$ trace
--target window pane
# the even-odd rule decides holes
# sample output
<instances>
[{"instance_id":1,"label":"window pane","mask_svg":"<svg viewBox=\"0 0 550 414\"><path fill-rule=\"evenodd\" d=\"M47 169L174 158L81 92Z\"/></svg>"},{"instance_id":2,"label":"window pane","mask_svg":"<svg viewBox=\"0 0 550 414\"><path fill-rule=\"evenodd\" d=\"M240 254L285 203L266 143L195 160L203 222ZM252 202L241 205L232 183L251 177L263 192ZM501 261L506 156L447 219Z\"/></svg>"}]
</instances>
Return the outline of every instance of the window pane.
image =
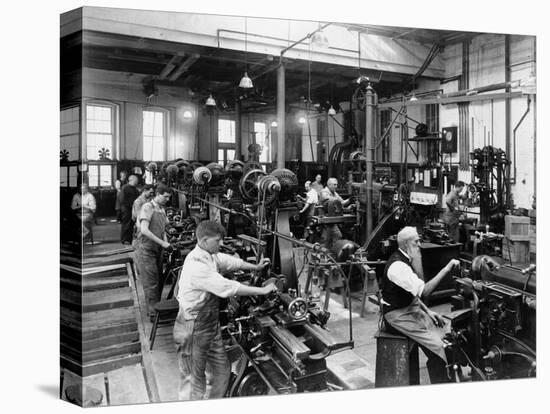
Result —
<instances>
[{"instance_id":1,"label":"window pane","mask_svg":"<svg viewBox=\"0 0 550 414\"><path fill-rule=\"evenodd\" d=\"M143 159L146 161L165 161L165 144L166 140L165 127L165 114L160 111L149 111L143 110Z\"/></svg>"},{"instance_id":2,"label":"window pane","mask_svg":"<svg viewBox=\"0 0 550 414\"><path fill-rule=\"evenodd\" d=\"M218 122L218 142L223 143L235 143L235 121L230 120L226 120L220 119Z\"/></svg>"},{"instance_id":3,"label":"window pane","mask_svg":"<svg viewBox=\"0 0 550 414\"><path fill-rule=\"evenodd\" d=\"M86 157L91 160L96 160L100 158L99 151L103 149L108 150L108 158L113 159L113 135L112 131L113 127L112 122L112 108L107 106L95 105L90 104L86 106L86 120L87 140Z\"/></svg>"},{"instance_id":4,"label":"window pane","mask_svg":"<svg viewBox=\"0 0 550 414\"><path fill-rule=\"evenodd\" d=\"M225 165L224 150L222 149L218 149L218 163L222 165Z\"/></svg>"},{"instance_id":5,"label":"window pane","mask_svg":"<svg viewBox=\"0 0 550 414\"><path fill-rule=\"evenodd\" d=\"M110 187L112 184L112 166L110 165L104 165L100 166L100 185L103 187Z\"/></svg>"},{"instance_id":6,"label":"window pane","mask_svg":"<svg viewBox=\"0 0 550 414\"><path fill-rule=\"evenodd\" d=\"M227 158L228 162L230 160L234 160L235 156L235 150L229 149L227 151Z\"/></svg>"},{"instance_id":7,"label":"window pane","mask_svg":"<svg viewBox=\"0 0 550 414\"><path fill-rule=\"evenodd\" d=\"M79 159L79 147L80 131L78 113L79 115L79 107L73 107L61 111L60 122L60 152L66 151L68 154L67 160L71 161Z\"/></svg>"},{"instance_id":8,"label":"window pane","mask_svg":"<svg viewBox=\"0 0 550 414\"><path fill-rule=\"evenodd\" d=\"M77 187L77 185L78 171L76 166L70 166L69 169L69 187Z\"/></svg>"},{"instance_id":9,"label":"window pane","mask_svg":"<svg viewBox=\"0 0 550 414\"><path fill-rule=\"evenodd\" d=\"M90 187L98 187L99 183L99 175L98 166L96 165L89 165L88 176L88 182Z\"/></svg>"},{"instance_id":10,"label":"window pane","mask_svg":"<svg viewBox=\"0 0 550 414\"><path fill-rule=\"evenodd\" d=\"M67 187L68 185L68 167L64 166L63 166L61 167L60 168L60 187Z\"/></svg>"},{"instance_id":11,"label":"window pane","mask_svg":"<svg viewBox=\"0 0 550 414\"><path fill-rule=\"evenodd\" d=\"M100 134L92 134L88 133L87 136L88 141L87 144L87 155L88 159L92 160L96 160L100 158L99 153L103 148L109 151L108 158L112 159L112 135Z\"/></svg>"}]
</instances>

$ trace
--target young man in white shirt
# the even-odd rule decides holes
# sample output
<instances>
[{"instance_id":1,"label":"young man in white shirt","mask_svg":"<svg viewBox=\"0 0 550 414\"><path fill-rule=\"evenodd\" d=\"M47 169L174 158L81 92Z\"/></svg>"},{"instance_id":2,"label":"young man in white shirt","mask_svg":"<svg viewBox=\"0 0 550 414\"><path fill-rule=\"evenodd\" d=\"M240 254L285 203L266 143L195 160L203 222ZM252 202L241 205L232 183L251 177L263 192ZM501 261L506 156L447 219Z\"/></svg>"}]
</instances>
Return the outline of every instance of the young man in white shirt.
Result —
<instances>
[{"instance_id":1,"label":"young man in white shirt","mask_svg":"<svg viewBox=\"0 0 550 414\"><path fill-rule=\"evenodd\" d=\"M460 262L452 258L445 267L428 282L424 282L414 271L413 262L421 259L419 235L414 227L405 227L397 234L398 249L387 261L381 281L382 301L381 306L385 322L392 328L418 343L428 358L427 365L431 383L448 382L446 367L447 361L442 338L445 334L440 328L444 327L445 321L440 315L432 311L424 304L423 300L427 299L443 278L449 274L454 267L459 266Z\"/></svg>"},{"instance_id":2,"label":"young man in white shirt","mask_svg":"<svg viewBox=\"0 0 550 414\"><path fill-rule=\"evenodd\" d=\"M178 395L180 400L195 400L204 398L206 387L205 371L207 363L212 380L209 398L220 398L224 396L230 377L230 362L226 354L221 335L219 320L219 298L225 298L236 295L241 296L265 295L278 289L273 283L263 287L248 286L223 277L220 273L238 270L260 270L269 265L269 259L262 259L259 264L250 264L241 259L219 252L225 230L219 223L208 220L200 223L196 229L197 245L187 256L180 274L177 297L179 304L179 311L174 327L174 335L181 377Z\"/></svg>"}]
</instances>

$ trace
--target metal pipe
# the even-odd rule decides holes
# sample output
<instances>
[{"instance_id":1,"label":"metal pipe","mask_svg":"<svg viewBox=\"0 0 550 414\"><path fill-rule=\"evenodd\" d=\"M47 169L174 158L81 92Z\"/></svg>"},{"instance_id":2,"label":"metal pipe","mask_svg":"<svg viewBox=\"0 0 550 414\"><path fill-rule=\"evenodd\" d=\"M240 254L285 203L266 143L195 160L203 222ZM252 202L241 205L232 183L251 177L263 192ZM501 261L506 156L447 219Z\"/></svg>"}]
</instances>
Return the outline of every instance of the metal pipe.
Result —
<instances>
[{"instance_id":1,"label":"metal pipe","mask_svg":"<svg viewBox=\"0 0 550 414\"><path fill-rule=\"evenodd\" d=\"M505 151L507 156L510 157L511 149L512 145L511 138L511 100L508 96L505 100ZM505 80L508 85L511 78L510 57L510 35L504 35L504 61ZM510 202L511 188L510 172L511 168L509 162L506 167L506 176L509 178L506 181L506 195L505 204L508 208L508 203ZM506 92L510 92L511 88L509 84L506 88Z\"/></svg>"},{"instance_id":2,"label":"metal pipe","mask_svg":"<svg viewBox=\"0 0 550 414\"><path fill-rule=\"evenodd\" d=\"M529 95L527 98L527 106L526 110L516 125L513 129L513 153L514 151L513 158L513 172L514 170L513 179L515 183L517 175L516 158L516 134L517 130L522 123L525 118L530 111L530 109L531 99ZM510 180L512 180L512 177L510 177Z\"/></svg>"},{"instance_id":3,"label":"metal pipe","mask_svg":"<svg viewBox=\"0 0 550 414\"><path fill-rule=\"evenodd\" d=\"M285 102L286 98L285 91L285 66L282 62L277 69L277 120L278 124L277 133L277 168L285 168L285 140L286 136L285 113Z\"/></svg>"},{"instance_id":4,"label":"metal pipe","mask_svg":"<svg viewBox=\"0 0 550 414\"><path fill-rule=\"evenodd\" d=\"M370 84L366 87L365 102L365 142L364 144L366 160L366 184L367 188L366 197L366 228L367 234L371 234L373 225L372 208L372 178L374 166L374 138L376 121L375 116L376 105L375 104L375 93Z\"/></svg>"},{"instance_id":5,"label":"metal pipe","mask_svg":"<svg viewBox=\"0 0 550 414\"><path fill-rule=\"evenodd\" d=\"M322 30L331 24L332 23L327 23L312 32L308 34L300 40L296 41L289 46L283 49L280 53L280 61L282 62L283 55L290 49L307 39L311 38L314 34Z\"/></svg>"},{"instance_id":6,"label":"metal pipe","mask_svg":"<svg viewBox=\"0 0 550 414\"><path fill-rule=\"evenodd\" d=\"M241 106L241 102L237 97L235 104L235 160L241 160L242 150L242 117Z\"/></svg>"}]
</instances>

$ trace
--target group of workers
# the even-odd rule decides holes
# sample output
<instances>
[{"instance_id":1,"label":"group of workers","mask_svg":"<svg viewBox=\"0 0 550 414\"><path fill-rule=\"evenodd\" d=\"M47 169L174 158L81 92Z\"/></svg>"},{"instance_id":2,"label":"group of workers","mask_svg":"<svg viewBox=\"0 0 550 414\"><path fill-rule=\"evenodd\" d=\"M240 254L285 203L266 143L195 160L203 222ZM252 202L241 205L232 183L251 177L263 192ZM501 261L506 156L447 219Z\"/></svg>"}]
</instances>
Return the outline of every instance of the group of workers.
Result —
<instances>
[{"instance_id":1,"label":"group of workers","mask_svg":"<svg viewBox=\"0 0 550 414\"><path fill-rule=\"evenodd\" d=\"M197 245L187 256L181 269L176 296L179 303L179 310L173 331L180 373L179 400L193 400L206 398L207 370L211 384L207 398L220 398L224 396L229 383L231 366L222 339L219 321L219 299L233 296L266 295L278 289L273 283L263 287L253 287L223 277L222 273L240 270L249 271L261 270L270 264L269 259L263 259L255 265L219 251L225 232L223 226L213 220L201 221L196 230ZM419 270L415 270L415 263L420 263L420 239L415 227L405 227L397 235L398 249L387 262L381 281L381 311L388 330L394 330L409 337L418 343L428 357L427 364L431 382L445 382L449 378L446 371L447 360L442 339L444 322L442 317L429 309L424 303L439 283L460 263L453 258L431 281L424 281ZM165 228L168 220L164 209L172 195L172 190L162 183L154 187L145 184L140 194L137 188L137 177L132 175L120 187L117 205L122 223L121 240L133 242L137 267L146 298L147 314L152 318L155 304L161 299L160 282L163 250L172 248L166 237ZM342 199L335 190L339 182L334 178L329 178L324 189L319 174L313 183L307 181L305 204L300 212L311 215L316 205L335 199L345 206L351 201ZM89 221L96 209L95 200L84 183L80 194L75 195L71 207L80 213L83 224ZM465 183L458 182L446 198L447 210L444 219L449 227L458 223L459 201ZM335 224L327 227L325 237L328 241L343 237Z\"/></svg>"}]
</instances>

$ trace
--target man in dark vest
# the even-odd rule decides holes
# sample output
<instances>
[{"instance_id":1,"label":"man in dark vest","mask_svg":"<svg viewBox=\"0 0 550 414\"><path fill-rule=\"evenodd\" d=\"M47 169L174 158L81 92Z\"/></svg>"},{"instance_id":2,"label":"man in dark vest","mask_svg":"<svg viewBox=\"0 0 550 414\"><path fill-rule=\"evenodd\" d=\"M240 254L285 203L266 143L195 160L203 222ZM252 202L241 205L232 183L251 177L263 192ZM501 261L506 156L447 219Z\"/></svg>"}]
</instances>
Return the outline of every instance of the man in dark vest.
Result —
<instances>
[{"instance_id":1,"label":"man in dark vest","mask_svg":"<svg viewBox=\"0 0 550 414\"><path fill-rule=\"evenodd\" d=\"M389 328L390 334L393 329L417 342L428 358L427 365L431 383L449 382L446 369L447 361L442 338L444 334L443 327L446 321L438 314L430 310L422 301L427 299L443 278L449 274L452 269L460 264L459 260L453 259L434 277L429 282L424 282L415 272L413 263L420 263L420 241L418 233L414 227L405 227L397 234L398 249L387 262L381 281L382 298L381 302L383 317Z\"/></svg>"},{"instance_id":2,"label":"man in dark vest","mask_svg":"<svg viewBox=\"0 0 550 414\"><path fill-rule=\"evenodd\" d=\"M140 194L139 190L137 189L138 179L136 175L130 175L128 183L122 186L121 190L120 199L121 221L121 243L129 246L132 242L133 236L134 222L132 218L132 210L133 204Z\"/></svg>"}]
</instances>

